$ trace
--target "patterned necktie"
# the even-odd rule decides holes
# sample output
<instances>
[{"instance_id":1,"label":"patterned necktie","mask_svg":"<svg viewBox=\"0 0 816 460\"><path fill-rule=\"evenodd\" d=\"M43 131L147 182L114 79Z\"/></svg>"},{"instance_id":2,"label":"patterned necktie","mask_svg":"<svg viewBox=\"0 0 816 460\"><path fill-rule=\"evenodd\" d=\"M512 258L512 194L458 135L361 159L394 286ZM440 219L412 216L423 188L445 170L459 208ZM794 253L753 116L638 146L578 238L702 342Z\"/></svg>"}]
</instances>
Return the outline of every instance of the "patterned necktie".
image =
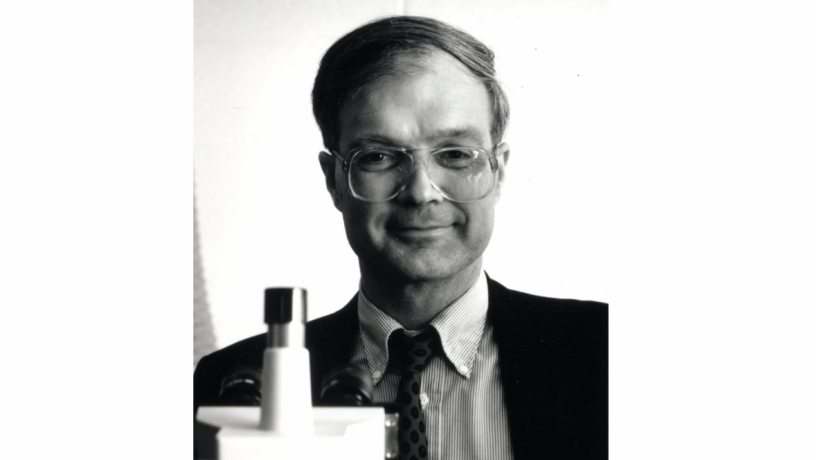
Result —
<instances>
[{"instance_id":1,"label":"patterned necktie","mask_svg":"<svg viewBox=\"0 0 816 460\"><path fill-rule=\"evenodd\" d=\"M428 359L434 351L438 342L436 331L432 329L411 338L398 331L392 335L394 356L399 364L400 376L399 390L396 402L399 408L399 428L398 435L400 460L419 460L427 458L428 453L425 421L421 406L420 398L421 378L420 374L424 369Z\"/></svg>"}]
</instances>

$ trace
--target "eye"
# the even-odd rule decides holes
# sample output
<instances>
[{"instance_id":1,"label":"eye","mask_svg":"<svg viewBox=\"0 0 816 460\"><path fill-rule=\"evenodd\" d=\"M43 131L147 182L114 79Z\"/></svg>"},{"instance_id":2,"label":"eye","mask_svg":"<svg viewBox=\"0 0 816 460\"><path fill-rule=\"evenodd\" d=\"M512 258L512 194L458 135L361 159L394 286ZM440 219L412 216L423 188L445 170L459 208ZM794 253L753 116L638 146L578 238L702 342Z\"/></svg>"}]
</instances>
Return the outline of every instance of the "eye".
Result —
<instances>
[{"instance_id":1,"label":"eye","mask_svg":"<svg viewBox=\"0 0 816 460\"><path fill-rule=\"evenodd\" d=\"M357 162L361 164L370 163L375 163L384 161L387 157L387 153L383 152L368 152L358 156Z\"/></svg>"},{"instance_id":2,"label":"eye","mask_svg":"<svg viewBox=\"0 0 816 460\"><path fill-rule=\"evenodd\" d=\"M450 168L463 168L471 165L478 157L479 151L465 148L449 148L441 151L434 155L438 164Z\"/></svg>"},{"instance_id":3,"label":"eye","mask_svg":"<svg viewBox=\"0 0 816 460\"><path fill-rule=\"evenodd\" d=\"M399 164L401 160L398 152L392 152L387 150L375 149L361 151L355 155L352 161L353 167L370 172L378 172L387 170Z\"/></svg>"}]
</instances>

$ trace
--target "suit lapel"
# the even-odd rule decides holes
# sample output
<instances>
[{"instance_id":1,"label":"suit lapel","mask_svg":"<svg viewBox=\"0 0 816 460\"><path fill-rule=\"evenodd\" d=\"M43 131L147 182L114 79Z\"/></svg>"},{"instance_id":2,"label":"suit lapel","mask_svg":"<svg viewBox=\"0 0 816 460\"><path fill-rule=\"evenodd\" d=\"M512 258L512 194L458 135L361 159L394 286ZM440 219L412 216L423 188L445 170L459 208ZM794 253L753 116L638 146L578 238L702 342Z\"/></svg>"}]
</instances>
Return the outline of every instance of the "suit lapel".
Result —
<instances>
[{"instance_id":1,"label":"suit lapel","mask_svg":"<svg viewBox=\"0 0 816 460\"><path fill-rule=\"evenodd\" d=\"M357 312L357 295L355 295L347 305L337 312L308 323L306 333L306 345L310 353L310 361L312 385L312 400L314 405L319 405L319 398L322 387L322 380L326 373L334 367L349 363L359 328Z\"/></svg>"},{"instance_id":2,"label":"suit lapel","mask_svg":"<svg viewBox=\"0 0 816 460\"><path fill-rule=\"evenodd\" d=\"M549 416L541 404L551 396L552 388L547 385L548 380L545 376L545 369L553 370L548 354L542 350L545 340L541 322L536 320L531 311L514 298L514 293L498 283L488 278L489 294L488 316L492 322L494 329L494 335L499 354L500 373L507 410L513 452L515 460L541 458L543 453L553 453Z\"/></svg>"}]
</instances>

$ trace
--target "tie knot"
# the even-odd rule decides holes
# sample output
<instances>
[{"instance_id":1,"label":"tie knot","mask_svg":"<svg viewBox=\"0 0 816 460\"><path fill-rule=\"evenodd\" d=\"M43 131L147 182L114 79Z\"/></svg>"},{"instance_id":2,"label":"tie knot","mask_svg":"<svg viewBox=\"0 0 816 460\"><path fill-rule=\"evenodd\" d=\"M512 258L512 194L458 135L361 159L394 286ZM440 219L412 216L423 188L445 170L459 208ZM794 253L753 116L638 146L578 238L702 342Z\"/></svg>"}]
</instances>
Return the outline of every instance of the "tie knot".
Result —
<instances>
[{"instance_id":1,"label":"tie knot","mask_svg":"<svg viewBox=\"0 0 816 460\"><path fill-rule=\"evenodd\" d=\"M408 336L402 331L397 331L393 334L391 339L394 356L402 372L418 373L423 371L427 361L436 349L438 342L438 337L435 330L431 329L415 336Z\"/></svg>"}]
</instances>

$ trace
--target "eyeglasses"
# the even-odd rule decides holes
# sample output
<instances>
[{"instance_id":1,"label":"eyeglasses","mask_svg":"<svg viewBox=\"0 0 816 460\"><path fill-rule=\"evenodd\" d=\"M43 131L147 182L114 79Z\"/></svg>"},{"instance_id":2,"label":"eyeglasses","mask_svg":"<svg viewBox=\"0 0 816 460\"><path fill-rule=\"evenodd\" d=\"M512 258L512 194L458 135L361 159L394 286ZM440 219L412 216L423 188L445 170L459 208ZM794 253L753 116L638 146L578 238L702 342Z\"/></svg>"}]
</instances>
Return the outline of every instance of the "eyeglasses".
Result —
<instances>
[{"instance_id":1,"label":"eyeglasses","mask_svg":"<svg viewBox=\"0 0 816 460\"><path fill-rule=\"evenodd\" d=\"M478 201L490 194L496 183L498 174L498 160L483 149L471 147L449 147L429 149L413 149L393 147L364 147L351 150L345 158L334 152L330 154L343 161L343 168L347 175L349 187L354 197L367 202L381 202L391 200L406 188L415 165L418 160L415 154L419 152L430 152L427 160L422 162L434 188L449 200L462 203Z\"/></svg>"}]
</instances>

